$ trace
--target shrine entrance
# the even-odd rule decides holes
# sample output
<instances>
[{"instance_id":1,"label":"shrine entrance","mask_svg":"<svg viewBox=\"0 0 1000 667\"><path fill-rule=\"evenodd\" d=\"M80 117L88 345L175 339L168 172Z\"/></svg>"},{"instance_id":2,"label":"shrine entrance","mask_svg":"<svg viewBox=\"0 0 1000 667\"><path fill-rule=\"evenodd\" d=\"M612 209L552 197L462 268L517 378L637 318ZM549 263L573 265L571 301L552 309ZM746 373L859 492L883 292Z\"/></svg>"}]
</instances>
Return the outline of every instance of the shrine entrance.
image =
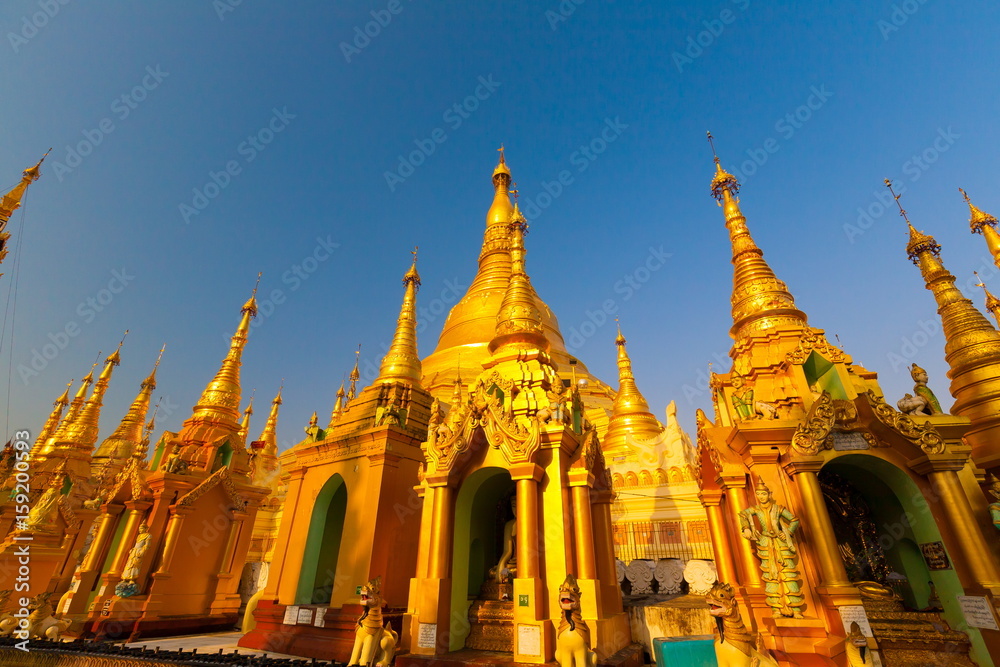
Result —
<instances>
[{"instance_id":1,"label":"shrine entrance","mask_svg":"<svg viewBox=\"0 0 1000 667\"><path fill-rule=\"evenodd\" d=\"M506 469L496 467L483 467L474 471L464 480L456 497L452 567L451 650L466 648L513 651L508 645L513 638L511 585L516 564L513 535L515 485Z\"/></svg>"},{"instance_id":2,"label":"shrine entrance","mask_svg":"<svg viewBox=\"0 0 1000 667\"><path fill-rule=\"evenodd\" d=\"M347 506L347 489L343 478L338 474L334 474L324 485L316 497L309 526L300 576L295 599L295 604L316 604L329 603L333 592Z\"/></svg>"}]
</instances>

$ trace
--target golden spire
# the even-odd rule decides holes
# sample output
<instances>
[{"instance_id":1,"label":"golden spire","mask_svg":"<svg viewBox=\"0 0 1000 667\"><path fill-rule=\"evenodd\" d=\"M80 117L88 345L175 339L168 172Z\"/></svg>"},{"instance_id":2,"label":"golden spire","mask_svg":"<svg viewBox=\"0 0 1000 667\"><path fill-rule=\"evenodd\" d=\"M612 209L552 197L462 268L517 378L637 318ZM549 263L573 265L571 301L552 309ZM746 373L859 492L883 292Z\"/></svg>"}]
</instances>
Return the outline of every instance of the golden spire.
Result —
<instances>
[{"instance_id":1,"label":"golden spire","mask_svg":"<svg viewBox=\"0 0 1000 667\"><path fill-rule=\"evenodd\" d=\"M604 448L606 452L625 449L629 441L637 440L641 441L650 440L659 435L662 429L655 417L649 410L648 404L638 389L633 374L631 361L626 349L626 341L619 326L615 343L618 349L617 360L619 371L619 387L614 403L607 433L604 439Z\"/></svg>"},{"instance_id":2,"label":"golden spire","mask_svg":"<svg viewBox=\"0 0 1000 667\"><path fill-rule=\"evenodd\" d=\"M148 454L151 434L155 428L155 419L162 396L154 407L153 413L149 420L146 424L139 444L131 455L139 461L145 461Z\"/></svg>"},{"instance_id":3,"label":"golden spire","mask_svg":"<svg viewBox=\"0 0 1000 667\"><path fill-rule=\"evenodd\" d=\"M537 305L535 293L525 269L525 256L524 235L527 230L527 223L515 204L509 225L511 237L511 257L512 265L511 276L497 315L495 335L489 346L491 353L506 344L547 350L550 344L545 336L540 312Z\"/></svg>"},{"instance_id":4,"label":"golden spire","mask_svg":"<svg viewBox=\"0 0 1000 667\"><path fill-rule=\"evenodd\" d=\"M346 402L343 407L346 407L356 396L356 383L360 377L359 368L359 359L361 347L360 343L356 352L356 357L354 366L349 376L350 383L348 392L346 396ZM414 251L414 266L416 259L416 254ZM417 278L417 283L419 286L419 275Z\"/></svg>"},{"instance_id":5,"label":"golden spire","mask_svg":"<svg viewBox=\"0 0 1000 667\"><path fill-rule=\"evenodd\" d=\"M421 377L421 362L417 352L416 325L416 294L420 284L420 278L416 268L417 254L415 249L412 253L414 261L402 280L405 287L404 298L393 339L388 351L382 361L377 382L388 382L401 381L419 384Z\"/></svg>"},{"instance_id":6,"label":"golden spire","mask_svg":"<svg viewBox=\"0 0 1000 667\"><path fill-rule=\"evenodd\" d=\"M266 444L261 454L265 456L276 457L277 453L277 447L276 426L278 417L279 407L283 403L282 396L282 389L280 386L278 392L273 400L268 418L258 440Z\"/></svg>"},{"instance_id":7,"label":"golden spire","mask_svg":"<svg viewBox=\"0 0 1000 667\"><path fill-rule=\"evenodd\" d=\"M143 435L143 428L150 401L151 394L156 386L156 374L165 346L163 346L151 372L148 376L140 385L140 390L123 419L112 435L105 439L93 454L94 458L113 459L123 460L132 455L140 445Z\"/></svg>"},{"instance_id":8,"label":"golden spire","mask_svg":"<svg viewBox=\"0 0 1000 667\"><path fill-rule=\"evenodd\" d=\"M35 166L24 170L21 181L8 193L0 198L0 262L7 255L6 243L10 235L5 229L7 223L14 212L19 207L29 185L40 178L40 166L49 152L47 151Z\"/></svg>"},{"instance_id":9,"label":"golden spire","mask_svg":"<svg viewBox=\"0 0 1000 667\"><path fill-rule=\"evenodd\" d=\"M332 411L329 423L327 429L332 429L337 421L338 421L344 410L344 402L345 396L344 383L343 380L336 394L336 400L335 405Z\"/></svg>"},{"instance_id":10,"label":"golden spire","mask_svg":"<svg viewBox=\"0 0 1000 667\"><path fill-rule=\"evenodd\" d=\"M975 285L982 288L985 294L986 300L986 307L1000 326L1000 300L989 291L984 282L979 276L978 272L974 271L973 273L979 281Z\"/></svg>"},{"instance_id":11,"label":"golden spire","mask_svg":"<svg viewBox=\"0 0 1000 667\"><path fill-rule=\"evenodd\" d=\"M93 384L93 374L100 360L101 354L99 351L97 360L94 363L89 373L85 375L78 390L69 406L69 408L63 420L56 431L55 436L60 437L64 436L66 430L75 420L83 406L86 398L89 387Z\"/></svg>"},{"instance_id":12,"label":"golden spire","mask_svg":"<svg viewBox=\"0 0 1000 667\"><path fill-rule=\"evenodd\" d=\"M255 392L254 388L248 403L243 413L243 418L240 426L239 433L240 436L245 442L248 434L251 417L253 413L253 403Z\"/></svg>"},{"instance_id":13,"label":"golden spire","mask_svg":"<svg viewBox=\"0 0 1000 667\"><path fill-rule=\"evenodd\" d=\"M723 209L732 248L732 262L734 266L734 286L731 300L734 325L730 331L732 337L737 341L748 335L783 324L808 328L806 315L795 307L794 300L785 283L778 279L763 257L763 253L753 239L746 224L746 219L740 209L737 195L740 187L736 178L722 168L717 154L714 158L716 172L711 183L711 193ZM708 133L710 144L713 135Z\"/></svg>"},{"instance_id":14,"label":"golden spire","mask_svg":"<svg viewBox=\"0 0 1000 667\"><path fill-rule=\"evenodd\" d=\"M989 250L994 259L994 261L1000 268L1000 233L996 229L998 221L996 217L984 212L973 204L964 189L959 188L970 210L970 227L972 232L984 235Z\"/></svg>"},{"instance_id":15,"label":"golden spire","mask_svg":"<svg viewBox=\"0 0 1000 667\"><path fill-rule=\"evenodd\" d=\"M83 451L90 455L99 435L99 418L104 396L110 383L114 367L120 365L120 350L129 331L125 330L125 334L114 352L106 358L104 367L98 378L90 395L72 424L67 427L65 433L60 439Z\"/></svg>"},{"instance_id":16,"label":"golden spire","mask_svg":"<svg viewBox=\"0 0 1000 667\"><path fill-rule=\"evenodd\" d=\"M232 337L229 351L216 375L204 390L189 422L200 420L210 421L226 426L234 432L238 432L239 408L241 393L239 374L242 353L246 343L251 321L257 315L257 305L255 297L261 276L259 272L252 295L241 309L241 320L236 331Z\"/></svg>"},{"instance_id":17,"label":"golden spire","mask_svg":"<svg viewBox=\"0 0 1000 667\"><path fill-rule=\"evenodd\" d=\"M69 388L71 387L73 380L71 380L63 394L53 403L53 410L50 414L34 443L31 450L31 455L40 449L57 428L64 409L69 404Z\"/></svg>"},{"instance_id":18,"label":"golden spire","mask_svg":"<svg viewBox=\"0 0 1000 667\"><path fill-rule=\"evenodd\" d=\"M885 182L895 198L901 215L907 221L909 236L906 255L918 266L925 281L926 288L932 292L936 301L945 337L945 359L950 368L948 375L951 380L950 392L956 401L952 408L953 413L970 419L973 425L964 438L973 446L973 458L996 450L991 430L1000 427L1000 334L955 285L956 279L944 266L940 258L940 245L930 236L916 230L912 225L891 186L887 178Z\"/></svg>"}]
</instances>

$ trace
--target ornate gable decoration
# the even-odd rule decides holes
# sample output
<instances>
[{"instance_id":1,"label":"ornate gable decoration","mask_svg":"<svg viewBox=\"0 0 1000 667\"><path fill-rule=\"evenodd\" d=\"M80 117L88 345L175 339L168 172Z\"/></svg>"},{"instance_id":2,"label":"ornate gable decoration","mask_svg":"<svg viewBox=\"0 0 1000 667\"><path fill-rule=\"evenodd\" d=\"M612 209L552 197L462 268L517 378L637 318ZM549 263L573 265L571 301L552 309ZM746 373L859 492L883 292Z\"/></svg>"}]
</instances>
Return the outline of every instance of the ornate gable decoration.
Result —
<instances>
[{"instance_id":1,"label":"ornate gable decoration","mask_svg":"<svg viewBox=\"0 0 1000 667\"><path fill-rule=\"evenodd\" d=\"M140 473L137 459L130 457L125 466L117 475L114 484L105 500L114 499L123 487L130 484L131 496L132 500L137 500L144 496L150 495L146 484ZM100 496L100 490L97 495Z\"/></svg>"},{"instance_id":2,"label":"ornate gable decoration","mask_svg":"<svg viewBox=\"0 0 1000 667\"><path fill-rule=\"evenodd\" d=\"M76 515L71 505L66 496L60 495L58 502L58 507L63 518L66 523L69 530L77 530L82 526L82 521Z\"/></svg>"},{"instance_id":3,"label":"ornate gable decoration","mask_svg":"<svg viewBox=\"0 0 1000 667\"><path fill-rule=\"evenodd\" d=\"M849 357L838 348L828 343L824 335L814 330L809 330L800 336L796 349L786 354L786 360L792 364L804 364L814 350L833 363L849 362Z\"/></svg>"},{"instance_id":4,"label":"ornate gable decoration","mask_svg":"<svg viewBox=\"0 0 1000 667\"><path fill-rule=\"evenodd\" d=\"M234 505L236 510L242 512L246 510L248 502L238 491L233 480L229 468L224 466L218 470L196 487L180 498L177 502L178 507L190 507L202 496L207 492L220 483Z\"/></svg>"},{"instance_id":5,"label":"ornate gable decoration","mask_svg":"<svg viewBox=\"0 0 1000 667\"><path fill-rule=\"evenodd\" d=\"M943 438L928 420L921 426L910 416L895 410L885 402L884 398L869 390L865 396L874 413L880 422L899 433L919 447L925 454L940 454L945 452L946 446Z\"/></svg>"}]
</instances>

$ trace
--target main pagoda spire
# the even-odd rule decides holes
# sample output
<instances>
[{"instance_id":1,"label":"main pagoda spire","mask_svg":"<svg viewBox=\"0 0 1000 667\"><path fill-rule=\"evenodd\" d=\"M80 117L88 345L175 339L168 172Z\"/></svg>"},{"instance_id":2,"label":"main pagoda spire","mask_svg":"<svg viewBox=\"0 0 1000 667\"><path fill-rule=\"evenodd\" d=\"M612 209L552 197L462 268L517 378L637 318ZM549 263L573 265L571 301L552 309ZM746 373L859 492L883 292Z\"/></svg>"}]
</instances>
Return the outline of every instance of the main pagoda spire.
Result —
<instances>
[{"instance_id":1,"label":"main pagoda spire","mask_svg":"<svg viewBox=\"0 0 1000 667\"><path fill-rule=\"evenodd\" d=\"M400 381L419 385L421 380L421 363L417 350L416 325L416 294L420 285L420 278L416 266L416 251L413 251L413 263L402 279L405 288L404 297L393 338L388 351L382 361L376 383L383 383Z\"/></svg>"},{"instance_id":2,"label":"main pagoda spire","mask_svg":"<svg viewBox=\"0 0 1000 667\"><path fill-rule=\"evenodd\" d=\"M537 297L526 271L525 258L524 235L527 231L527 222L515 204L509 224L511 243L510 257L512 262L511 275L496 320L495 336L490 344L490 351L494 352L504 346L528 347L548 350L549 342L545 335L541 314L537 305Z\"/></svg>"},{"instance_id":3,"label":"main pagoda spire","mask_svg":"<svg viewBox=\"0 0 1000 667\"><path fill-rule=\"evenodd\" d=\"M734 323L730 331L732 337L739 341L755 333L782 325L808 328L807 315L795 307L794 299L784 282L778 279L763 257L763 252L757 245L752 237L740 208L737 196L740 186L737 178L723 169L717 154L714 159L716 171L711 183L711 193L723 210L732 248L732 262L734 266L734 280L732 298L732 315Z\"/></svg>"},{"instance_id":4,"label":"main pagoda spire","mask_svg":"<svg viewBox=\"0 0 1000 667\"><path fill-rule=\"evenodd\" d=\"M606 455L625 451L630 442L651 440L657 437L663 430L655 416L651 413L647 402L637 387L632 368L632 363L626 348L626 341L619 326L615 342L617 349L617 363L619 371L619 388L613 404L608 430L603 442Z\"/></svg>"},{"instance_id":5,"label":"main pagoda spire","mask_svg":"<svg viewBox=\"0 0 1000 667\"><path fill-rule=\"evenodd\" d=\"M965 437L973 449L973 455L982 466L987 457L997 458L995 445L996 429L1000 428L1000 333L955 285L956 279L945 267L940 257L941 247L934 238L915 229L900 204L900 215L906 220L909 234L906 254L920 270L928 290L932 292L938 307L945 339L945 359L950 368L948 375L951 380L950 392L955 399L951 412L971 419L972 427ZM891 183L887 180L886 184L891 190ZM893 193L898 205L900 199Z\"/></svg>"},{"instance_id":6,"label":"main pagoda spire","mask_svg":"<svg viewBox=\"0 0 1000 667\"><path fill-rule=\"evenodd\" d=\"M229 350L213 380L207 385L186 424L194 425L199 422L210 423L236 434L240 429L240 418L239 407L241 398L240 375L241 359L248 337L251 322L258 312L256 299L257 285L251 296L241 309L241 320L232 338ZM257 280L259 286L260 273Z\"/></svg>"}]
</instances>

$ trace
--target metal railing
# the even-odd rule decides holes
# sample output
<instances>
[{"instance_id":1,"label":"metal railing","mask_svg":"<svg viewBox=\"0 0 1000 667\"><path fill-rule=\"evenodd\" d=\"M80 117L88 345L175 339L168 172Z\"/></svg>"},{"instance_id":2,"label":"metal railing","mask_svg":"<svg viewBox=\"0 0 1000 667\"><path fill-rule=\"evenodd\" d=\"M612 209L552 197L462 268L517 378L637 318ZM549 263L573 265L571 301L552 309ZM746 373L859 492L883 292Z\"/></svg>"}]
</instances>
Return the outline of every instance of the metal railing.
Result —
<instances>
[{"instance_id":1,"label":"metal railing","mask_svg":"<svg viewBox=\"0 0 1000 667\"><path fill-rule=\"evenodd\" d=\"M648 559L652 560L675 558L683 560L696 559L713 559L714 557L707 521L682 522L678 521L631 521L613 523L613 532L615 556L626 564L637 559Z\"/></svg>"}]
</instances>

